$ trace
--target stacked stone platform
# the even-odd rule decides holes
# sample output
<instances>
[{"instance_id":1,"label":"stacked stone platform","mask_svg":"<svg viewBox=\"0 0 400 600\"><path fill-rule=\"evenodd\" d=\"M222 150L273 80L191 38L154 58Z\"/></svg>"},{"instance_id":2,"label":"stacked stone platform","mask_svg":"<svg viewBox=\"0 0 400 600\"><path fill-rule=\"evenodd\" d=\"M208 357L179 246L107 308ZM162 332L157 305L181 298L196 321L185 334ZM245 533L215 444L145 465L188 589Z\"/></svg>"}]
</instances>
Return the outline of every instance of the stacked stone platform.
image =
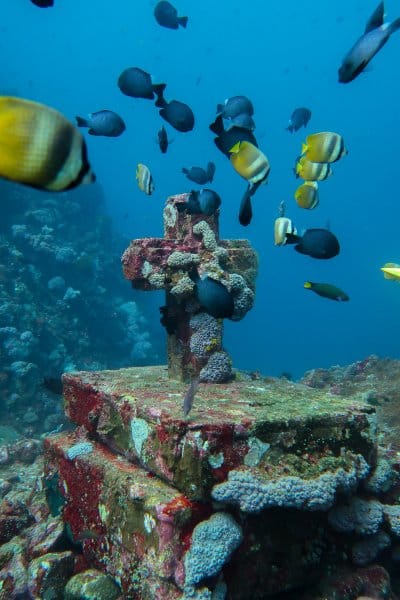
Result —
<instances>
[{"instance_id":1,"label":"stacked stone platform","mask_svg":"<svg viewBox=\"0 0 400 600\"><path fill-rule=\"evenodd\" d=\"M224 591L234 600L265 598L316 579L330 535L326 525L326 512L341 495L354 491L375 461L376 450L374 408L354 399L344 398L282 379L237 377L229 384L200 384L189 417L184 419L182 403L188 385L168 378L167 367L130 368L113 371L68 373L63 376L66 412L78 428L76 432L47 438L46 447L46 478L56 486L64 504L63 516L75 540L81 541L86 561L112 575L121 585L126 599L155 600L196 597L224 597ZM224 548L218 545L221 538L227 540Z\"/></svg>"}]
</instances>

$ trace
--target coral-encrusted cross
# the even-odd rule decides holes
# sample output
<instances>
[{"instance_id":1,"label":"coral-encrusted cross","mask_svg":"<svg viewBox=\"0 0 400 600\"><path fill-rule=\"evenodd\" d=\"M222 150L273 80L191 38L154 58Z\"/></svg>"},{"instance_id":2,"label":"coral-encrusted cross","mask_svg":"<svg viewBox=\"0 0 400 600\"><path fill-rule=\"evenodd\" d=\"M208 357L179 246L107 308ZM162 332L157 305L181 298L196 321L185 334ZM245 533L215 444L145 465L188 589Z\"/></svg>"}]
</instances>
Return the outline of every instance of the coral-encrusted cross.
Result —
<instances>
[{"instance_id":1,"label":"coral-encrusted cross","mask_svg":"<svg viewBox=\"0 0 400 600\"><path fill-rule=\"evenodd\" d=\"M194 285L187 273L195 264L200 273L204 273L222 282L233 292L235 310L232 320L240 320L252 306L254 298L254 287L257 270L257 257L247 240L219 240L218 215L188 214L186 210L178 210L186 205L189 194L182 194L168 198L163 214L165 238L146 238L133 240L122 256L122 261L124 276L131 281L134 288L148 291L166 289L166 306L161 308L162 316L161 321L167 330L168 338L167 350L169 376L186 381L198 376L203 381L225 382L232 376L230 359L222 347L222 323L200 310L194 295Z\"/></svg>"}]
</instances>

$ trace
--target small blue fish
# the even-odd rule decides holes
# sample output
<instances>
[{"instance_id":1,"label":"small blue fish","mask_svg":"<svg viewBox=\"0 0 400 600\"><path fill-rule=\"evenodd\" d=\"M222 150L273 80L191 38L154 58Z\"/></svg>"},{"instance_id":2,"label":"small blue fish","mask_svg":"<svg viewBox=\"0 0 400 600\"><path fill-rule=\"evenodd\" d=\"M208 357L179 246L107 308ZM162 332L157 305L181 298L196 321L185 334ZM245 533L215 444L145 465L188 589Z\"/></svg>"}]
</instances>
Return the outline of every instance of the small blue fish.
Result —
<instances>
[{"instance_id":1,"label":"small blue fish","mask_svg":"<svg viewBox=\"0 0 400 600\"><path fill-rule=\"evenodd\" d=\"M311 117L311 111L307 108L301 107L295 109L292 114L289 120L289 126L285 129L292 133L298 131L302 127L306 127Z\"/></svg>"},{"instance_id":2,"label":"small blue fish","mask_svg":"<svg viewBox=\"0 0 400 600\"><path fill-rule=\"evenodd\" d=\"M109 110L102 110L94 113L90 113L86 119L76 115L76 122L79 127L88 127L88 134L96 136L117 137L124 132L126 127L124 122L118 114Z\"/></svg>"},{"instance_id":3,"label":"small blue fish","mask_svg":"<svg viewBox=\"0 0 400 600\"><path fill-rule=\"evenodd\" d=\"M217 104L217 114L220 114L223 118L228 119L228 118L232 119L237 116L241 114L246 114L250 116L254 115L254 110L253 105L249 98L245 96L234 96L225 100L224 104Z\"/></svg>"},{"instance_id":4,"label":"small blue fish","mask_svg":"<svg viewBox=\"0 0 400 600\"><path fill-rule=\"evenodd\" d=\"M215 171L215 165L213 162L209 162L206 169L199 167L193 166L189 169L185 168L182 168L182 172L185 174L188 179L200 185L203 185L209 182L212 183Z\"/></svg>"},{"instance_id":5,"label":"small blue fish","mask_svg":"<svg viewBox=\"0 0 400 600\"><path fill-rule=\"evenodd\" d=\"M178 16L177 10L171 3L166 0L160 0L155 7L154 11L154 15L156 20L158 24L164 27L171 29L178 29L180 25L181 27L186 28L188 20L188 16Z\"/></svg>"},{"instance_id":6,"label":"small blue fish","mask_svg":"<svg viewBox=\"0 0 400 600\"><path fill-rule=\"evenodd\" d=\"M162 126L157 135L158 137L158 143L161 151L164 155L167 151L169 143L167 133L164 126Z\"/></svg>"}]
</instances>

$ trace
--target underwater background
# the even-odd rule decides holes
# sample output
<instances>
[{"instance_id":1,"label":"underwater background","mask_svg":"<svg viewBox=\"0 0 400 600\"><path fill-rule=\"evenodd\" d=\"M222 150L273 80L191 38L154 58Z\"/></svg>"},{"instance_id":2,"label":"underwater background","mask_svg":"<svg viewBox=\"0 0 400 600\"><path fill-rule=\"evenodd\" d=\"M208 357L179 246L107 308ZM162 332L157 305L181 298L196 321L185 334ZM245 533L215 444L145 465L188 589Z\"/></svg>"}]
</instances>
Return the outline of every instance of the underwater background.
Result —
<instances>
[{"instance_id":1,"label":"underwater background","mask_svg":"<svg viewBox=\"0 0 400 600\"><path fill-rule=\"evenodd\" d=\"M276 376L284 372L297 379L308 369L358 361L370 354L399 358L398 283L385 280L379 268L387 261L398 262L400 209L398 191L400 84L397 75L400 38L397 33L374 59L370 70L346 86L337 82L337 70L344 55L360 34L373 7L360 1L327 3L305 2L205 2L181 1L178 12L189 16L188 29L170 30L159 27L152 14L155 3L130 0L58 1L53 9L41 10L24 0L3 3L0 43L2 61L1 94L14 95L49 104L70 119L105 108L116 111L125 121L128 129L119 139L85 136L97 184L53 196L53 210L60 202L59 215L50 225L68 234L70 246L80 242L80 253L85 253L84 234L97 230L96 244L92 244L86 260L103 269L101 282L104 311L99 306L99 289L85 284L94 276L91 268L68 278L59 261L42 268L46 279L61 276L75 290L74 280L80 282L81 307L72 308L64 323L78 315L82 323L96 305L86 354L96 354L102 344L101 359L82 361L81 354L74 357L74 344L45 376L53 377L70 368L103 368L165 362L165 333L159 322L158 308L164 301L163 294L134 292L122 276L119 257L132 238L162 235L162 211L166 197L196 188L181 174L181 167L216 162L216 175L211 187L221 195L220 231L222 238L248 238L260 256L255 306L241 323L225 322L225 344L236 367ZM238 207L245 185L214 145L208 126L215 116L216 104L238 93L247 95L254 103L257 140L272 164L268 184L260 188L253 200L254 221L245 229L237 222ZM292 195L298 185L292 170L306 134L325 129L343 134L349 154L333 167L334 175L320 185L320 204L313 212L299 209ZM155 140L162 121L152 103L123 96L117 86L118 75L128 66L139 66L153 75L153 81L167 82L169 99L176 98L191 105L197 121L193 132L180 133L166 126L171 142L167 155L162 155ZM295 253L292 247L274 247L273 226L281 200L299 231L328 224L341 243L341 254L330 261L320 261ZM5 240L15 224L30 227L25 212L45 203L50 195L2 181L1 234ZM302 288L305 280L329 282L348 292L350 303L331 302ZM142 351L132 352L134 333L122 343L120 328L126 332L127 310L117 308L134 300L138 314L133 331L142 336ZM155 182L156 192L148 198L135 185L136 163L148 164ZM307 128L292 134L285 130L295 107L306 106L313 112ZM400 8L394 1L384 3L389 21L400 15ZM23 261L30 262L28 243L19 247ZM12 325L21 333L28 328L19 322L17 310ZM5 259L3 278L15 277ZM35 306L35 287L28 288L31 307ZM57 299L47 298L57 315ZM19 213L14 200L24 195ZM68 206L76 204L82 209L68 213ZM39 337L33 356L43 343ZM99 219L108 225L99 230ZM37 297L37 312L43 301Z\"/></svg>"}]
</instances>

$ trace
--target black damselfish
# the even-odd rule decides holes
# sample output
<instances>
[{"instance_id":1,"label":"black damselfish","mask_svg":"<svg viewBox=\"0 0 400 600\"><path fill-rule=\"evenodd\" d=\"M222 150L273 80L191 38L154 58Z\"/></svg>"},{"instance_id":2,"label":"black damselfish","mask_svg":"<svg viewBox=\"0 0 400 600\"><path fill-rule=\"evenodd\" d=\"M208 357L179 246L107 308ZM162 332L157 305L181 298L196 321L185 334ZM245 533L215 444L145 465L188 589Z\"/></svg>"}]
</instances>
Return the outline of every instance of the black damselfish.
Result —
<instances>
[{"instance_id":1,"label":"black damselfish","mask_svg":"<svg viewBox=\"0 0 400 600\"><path fill-rule=\"evenodd\" d=\"M151 75L138 67L129 67L120 74L118 81L118 86L123 94L131 97L149 99L154 99L154 94L158 97L162 96L162 93L166 86L166 83L157 84L153 84Z\"/></svg>"},{"instance_id":2,"label":"black damselfish","mask_svg":"<svg viewBox=\"0 0 400 600\"><path fill-rule=\"evenodd\" d=\"M197 300L201 307L210 315L217 319L224 318L231 318L234 311L234 303L232 295L222 283L207 276L201 278L196 267L193 267L189 273L189 276L195 284L194 291Z\"/></svg>"},{"instance_id":3,"label":"black damselfish","mask_svg":"<svg viewBox=\"0 0 400 600\"><path fill-rule=\"evenodd\" d=\"M36 6L41 8L45 8L54 6L54 0L31 0L32 3Z\"/></svg>"},{"instance_id":4,"label":"black damselfish","mask_svg":"<svg viewBox=\"0 0 400 600\"><path fill-rule=\"evenodd\" d=\"M164 126L162 126L157 135L158 137L158 142L160 149L161 153L165 154L167 151L169 143L167 133Z\"/></svg>"},{"instance_id":5,"label":"black damselfish","mask_svg":"<svg viewBox=\"0 0 400 600\"><path fill-rule=\"evenodd\" d=\"M304 254L317 259L327 259L332 258L339 254L340 250L340 245L335 235L327 229L319 228L306 230L302 236L296 234L288 233L286 235L286 244L296 244L295 249L299 253Z\"/></svg>"},{"instance_id":6,"label":"black damselfish","mask_svg":"<svg viewBox=\"0 0 400 600\"><path fill-rule=\"evenodd\" d=\"M171 3L166 0L161 0L156 4L154 11L154 15L156 20L158 24L164 27L171 29L178 29L180 26L186 28L188 20L188 16L179 17L176 9Z\"/></svg>"},{"instance_id":7,"label":"black damselfish","mask_svg":"<svg viewBox=\"0 0 400 600\"><path fill-rule=\"evenodd\" d=\"M209 129L218 136L213 140L218 149L230 159L230 150L237 142L246 141L251 143L258 148L257 140L250 129L234 126L226 130L225 131L223 120L221 115L218 115L213 123L210 124Z\"/></svg>"},{"instance_id":8,"label":"black damselfish","mask_svg":"<svg viewBox=\"0 0 400 600\"><path fill-rule=\"evenodd\" d=\"M212 183L215 171L215 165L213 162L209 162L206 169L200 168L202 167L192 166L190 169L186 168L182 168L182 172L185 174L188 179L200 185L203 185L209 182Z\"/></svg>"},{"instance_id":9,"label":"black damselfish","mask_svg":"<svg viewBox=\"0 0 400 600\"><path fill-rule=\"evenodd\" d=\"M221 198L216 192L210 189L203 189L199 191L193 190L188 197L186 202L180 203L176 205L178 212L186 211L189 214L202 214L210 216L216 213L221 204Z\"/></svg>"}]
</instances>

